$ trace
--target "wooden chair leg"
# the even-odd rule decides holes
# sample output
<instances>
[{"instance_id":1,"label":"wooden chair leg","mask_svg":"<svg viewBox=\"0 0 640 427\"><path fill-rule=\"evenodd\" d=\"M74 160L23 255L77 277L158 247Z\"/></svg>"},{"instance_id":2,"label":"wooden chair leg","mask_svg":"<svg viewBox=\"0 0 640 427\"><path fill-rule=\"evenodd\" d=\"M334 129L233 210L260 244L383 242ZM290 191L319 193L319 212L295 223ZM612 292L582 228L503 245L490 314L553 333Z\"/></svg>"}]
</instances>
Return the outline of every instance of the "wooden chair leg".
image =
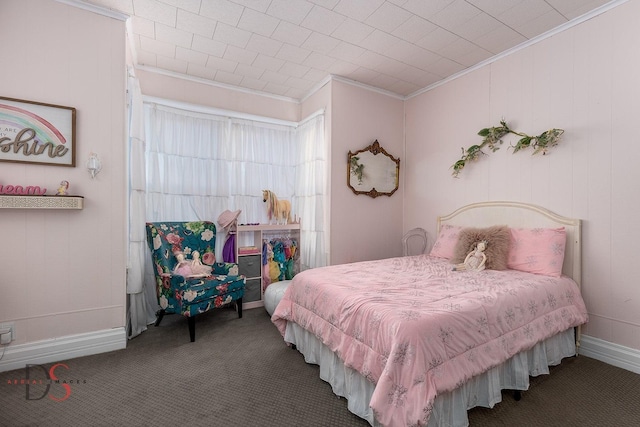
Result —
<instances>
[{"instance_id":1,"label":"wooden chair leg","mask_svg":"<svg viewBox=\"0 0 640 427\"><path fill-rule=\"evenodd\" d=\"M240 299L236 300L236 305L238 313L238 317L241 318L242 318L242 298L238 298Z\"/></svg>"},{"instance_id":2,"label":"wooden chair leg","mask_svg":"<svg viewBox=\"0 0 640 427\"><path fill-rule=\"evenodd\" d=\"M160 322L161 322L165 313L165 309L161 309L156 312L156 320L154 324L156 327L159 326Z\"/></svg>"},{"instance_id":3,"label":"wooden chair leg","mask_svg":"<svg viewBox=\"0 0 640 427\"><path fill-rule=\"evenodd\" d=\"M195 316L192 316L188 317L188 324L190 337L190 341L193 342L195 341Z\"/></svg>"}]
</instances>

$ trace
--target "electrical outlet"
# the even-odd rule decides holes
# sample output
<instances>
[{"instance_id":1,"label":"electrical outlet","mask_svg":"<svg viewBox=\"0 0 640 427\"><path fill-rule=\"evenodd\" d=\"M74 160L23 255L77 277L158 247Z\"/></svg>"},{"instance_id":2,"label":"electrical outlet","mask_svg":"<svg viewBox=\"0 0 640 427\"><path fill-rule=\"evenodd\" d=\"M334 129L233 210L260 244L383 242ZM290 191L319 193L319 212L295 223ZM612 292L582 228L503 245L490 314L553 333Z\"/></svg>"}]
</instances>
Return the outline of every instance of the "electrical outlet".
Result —
<instances>
[{"instance_id":1,"label":"electrical outlet","mask_svg":"<svg viewBox=\"0 0 640 427\"><path fill-rule=\"evenodd\" d=\"M13 322L7 322L5 323L0 323L0 344L8 344L15 339L15 326Z\"/></svg>"}]
</instances>

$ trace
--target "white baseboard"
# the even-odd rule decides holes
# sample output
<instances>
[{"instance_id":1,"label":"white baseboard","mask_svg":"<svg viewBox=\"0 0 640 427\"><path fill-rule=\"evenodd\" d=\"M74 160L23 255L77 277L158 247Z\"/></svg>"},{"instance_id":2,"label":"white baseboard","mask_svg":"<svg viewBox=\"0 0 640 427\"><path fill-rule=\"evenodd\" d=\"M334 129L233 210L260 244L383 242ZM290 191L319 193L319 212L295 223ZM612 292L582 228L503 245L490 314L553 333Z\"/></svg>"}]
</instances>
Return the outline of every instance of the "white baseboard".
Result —
<instances>
[{"instance_id":1,"label":"white baseboard","mask_svg":"<svg viewBox=\"0 0 640 427\"><path fill-rule=\"evenodd\" d=\"M4 350L4 354L0 360L0 372L24 368L28 364L43 364L122 349L126 348L127 341L125 327L111 329L18 345L0 346L0 351ZM579 354L640 374L640 350L623 346L586 335L582 335Z\"/></svg>"},{"instance_id":2,"label":"white baseboard","mask_svg":"<svg viewBox=\"0 0 640 427\"><path fill-rule=\"evenodd\" d=\"M640 350L627 347L582 334L579 354L631 371L640 374Z\"/></svg>"},{"instance_id":3,"label":"white baseboard","mask_svg":"<svg viewBox=\"0 0 640 427\"><path fill-rule=\"evenodd\" d=\"M25 368L26 364L43 364L122 349L126 348L126 332L124 327L105 330L51 339L24 344L0 346L0 355L4 354L0 360L0 372Z\"/></svg>"}]
</instances>

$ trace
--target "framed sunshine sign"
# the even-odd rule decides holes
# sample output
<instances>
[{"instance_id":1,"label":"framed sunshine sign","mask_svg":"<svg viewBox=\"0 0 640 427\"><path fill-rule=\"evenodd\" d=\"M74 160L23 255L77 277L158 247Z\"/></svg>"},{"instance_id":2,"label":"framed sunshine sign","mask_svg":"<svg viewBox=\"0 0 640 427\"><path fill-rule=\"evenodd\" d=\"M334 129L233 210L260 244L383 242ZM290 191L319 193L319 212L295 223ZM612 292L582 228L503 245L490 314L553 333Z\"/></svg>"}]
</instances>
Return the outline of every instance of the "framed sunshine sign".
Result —
<instances>
[{"instance_id":1,"label":"framed sunshine sign","mask_svg":"<svg viewBox=\"0 0 640 427\"><path fill-rule=\"evenodd\" d=\"M28 163L75 167L76 144L75 139L75 128L76 108L10 98L0 97L0 161Z\"/></svg>"}]
</instances>

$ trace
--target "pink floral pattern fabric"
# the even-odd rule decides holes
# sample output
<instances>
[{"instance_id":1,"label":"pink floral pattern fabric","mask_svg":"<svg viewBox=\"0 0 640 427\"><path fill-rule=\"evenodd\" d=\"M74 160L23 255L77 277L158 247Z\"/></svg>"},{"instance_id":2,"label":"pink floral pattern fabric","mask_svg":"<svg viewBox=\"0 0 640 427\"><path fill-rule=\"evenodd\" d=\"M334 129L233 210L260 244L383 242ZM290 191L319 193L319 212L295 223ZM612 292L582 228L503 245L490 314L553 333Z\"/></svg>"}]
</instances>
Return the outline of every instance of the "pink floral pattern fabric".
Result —
<instances>
[{"instance_id":1,"label":"pink floral pattern fabric","mask_svg":"<svg viewBox=\"0 0 640 427\"><path fill-rule=\"evenodd\" d=\"M510 228L511 236L511 241L507 263L507 268L538 274L559 277L562 273L563 264L566 244L566 230L562 227L560 228L536 228L532 229L514 228Z\"/></svg>"},{"instance_id":2,"label":"pink floral pattern fabric","mask_svg":"<svg viewBox=\"0 0 640 427\"><path fill-rule=\"evenodd\" d=\"M457 388L471 378L503 362L517 353L530 348L536 343L567 329L584 323L588 320L585 306L576 283L567 277L554 278L511 270L471 272L454 272L446 259L422 255L323 267L304 271L295 276L272 316L272 320L284 337L287 322L294 322L313 333L346 363L376 385L370 404L378 422L387 427L427 425L436 395Z\"/></svg>"},{"instance_id":3,"label":"pink floral pattern fabric","mask_svg":"<svg viewBox=\"0 0 640 427\"><path fill-rule=\"evenodd\" d=\"M444 258L450 260L454 257L456 245L457 244L462 227L445 224L441 228L436 240L430 252L430 255L435 257Z\"/></svg>"}]
</instances>

